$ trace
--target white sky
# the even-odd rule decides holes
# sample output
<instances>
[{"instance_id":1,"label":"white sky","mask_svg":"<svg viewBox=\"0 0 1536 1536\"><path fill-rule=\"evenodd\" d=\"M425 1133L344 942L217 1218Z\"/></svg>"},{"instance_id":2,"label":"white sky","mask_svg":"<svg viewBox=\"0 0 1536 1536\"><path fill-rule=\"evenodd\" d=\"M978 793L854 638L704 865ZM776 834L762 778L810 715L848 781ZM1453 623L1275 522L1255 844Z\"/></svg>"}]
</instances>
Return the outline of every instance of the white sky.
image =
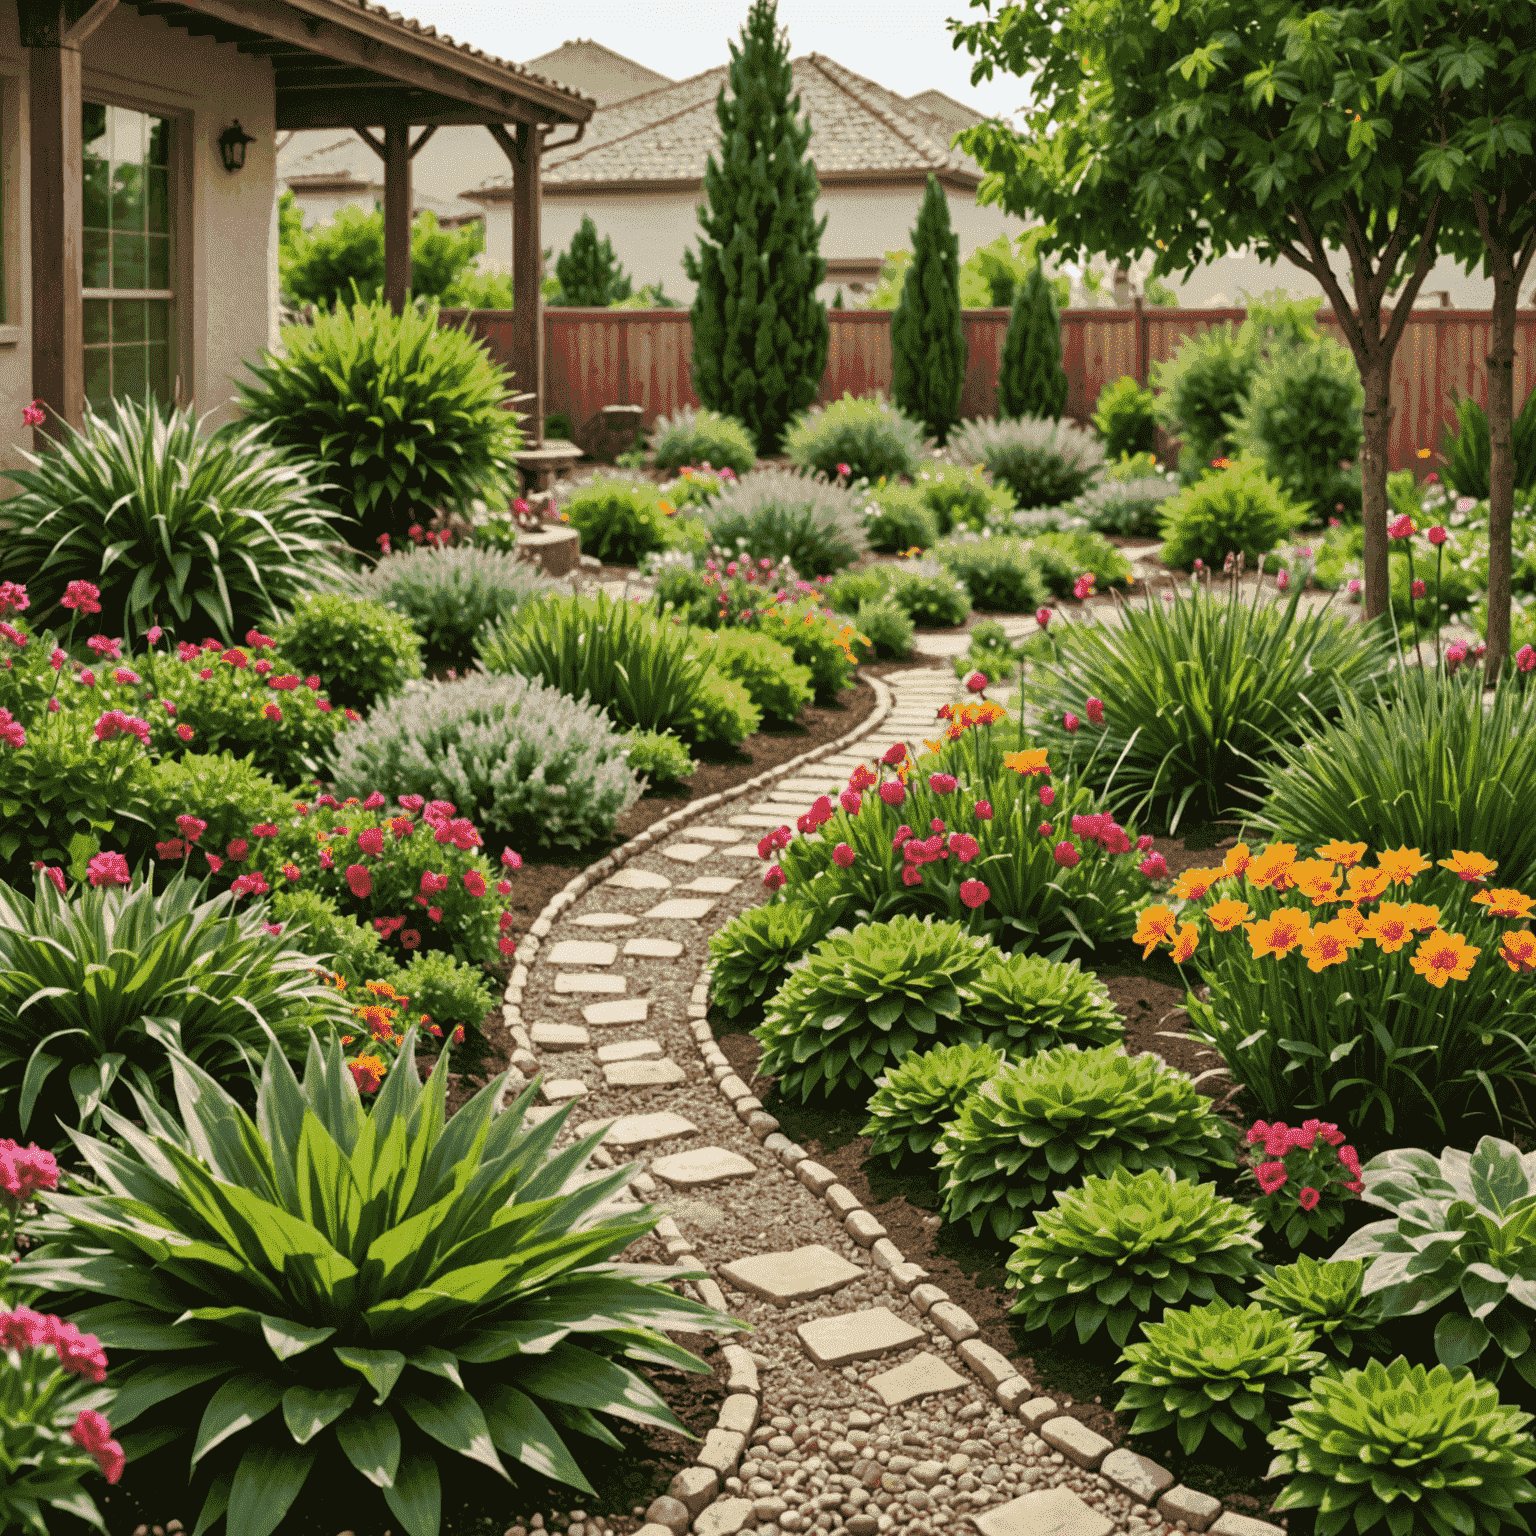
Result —
<instances>
[{"instance_id":1,"label":"white sky","mask_svg":"<svg viewBox=\"0 0 1536 1536\"><path fill-rule=\"evenodd\" d=\"M748 0L582 0L566 8L494 0L390 0L407 15L498 56L520 62L542 55L569 39L588 37L673 79L681 79L728 62L727 39L738 37L748 10ZM778 23L788 30L792 56L816 51L906 97L934 87L986 114L1012 115L1024 101L1021 83L1010 76L970 86L971 55L954 49L945 18L968 15L966 0L886 0L880 4L819 3L815 0L778 0Z\"/></svg>"}]
</instances>

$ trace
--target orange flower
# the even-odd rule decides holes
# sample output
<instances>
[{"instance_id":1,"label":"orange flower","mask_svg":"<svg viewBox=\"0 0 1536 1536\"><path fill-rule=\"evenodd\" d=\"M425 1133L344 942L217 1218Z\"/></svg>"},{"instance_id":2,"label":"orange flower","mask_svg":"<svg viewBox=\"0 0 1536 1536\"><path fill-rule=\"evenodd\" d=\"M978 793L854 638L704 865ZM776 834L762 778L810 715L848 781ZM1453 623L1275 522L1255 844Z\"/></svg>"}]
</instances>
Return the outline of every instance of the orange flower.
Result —
<instances>
[{"instance_id":1,"label":"orange flower","mask_svg":"<svg viewBox=\"0 0 1536 1536\"><path fill-rule=\"evenodd\" d=\"M1198 944L1198 929L1194 922L1182 924L1173 942L1171 956L1175 963L1181 964L1190 959Z\"/></svg>"},{"instance_id":2,"label":"orange flower","mask_svg":"<svg viewBox=\"0 0 1536 1536\"><path fill-rule=\"evenodd\" d=\"M1227 852L1222 866L1227 876L1236 877L1243 875L1248 868L1251 861L1251 855L1247 844L1240 842Z\"/></svg>"},{"instance_id":3,"label":"orange flower","mask_svg":"<svg viewBox=\"0 0 1536 1536\"><path fill-rule=\"evenodd\" d=\"M1536 968L1536 934L1526 931L1510 931L1503 934L1500 956L1514 973L1528 973Z\"/></svg>"},{"instance_id":4,"label":"orange flower","mask_svg":"<svg viewBox=\"0 0 1536 1536\"><path fill-rule=\"evenodd\" d=\"M1385 871L1393 884L1402 885L1408 883L1419 874L1430 868L1429 861L1423 858L1418 848L1410 849L1405 846L1395 851L1385 851L1378 855L1378 867Z\"/></svg>"},{"instance_id":5,"label":"orange flower","mask_svg":"<svg viewBox=\"0 0 1536 1536\"><path fill-rule=\"evenodd\" d=\"M1496 889L1491 891L1480 891L1472 897L1473 904L1487 907L1489 916L1505 919L1524 920L1530 915L1532 907L1536 905L1536 900L1512 889Z\"/></svg>"},{"instance_id":6,"label":"orange flower","mask_svg":"<svg viewBox=\"0 0 1536 1536\"><path fill-rule=\"evenodd\" d=\"M1355 934L1362 934L1367 925L1367 918L1354 906L1344 906L1338 913L1334 921L1346 924Z\"/></svg>"},{"instance_id":7,"label":"orange flower","mask_svg":"<svg viewBox=\"0 0 1536 1536\"><path fill-rule=\"evenodd\" d=\"M1022 775L1034 776L1042 774L1049 775L1050 771L1047 761L1048 749L1031 749L1019 752L1005 753L1003 761L1006 768Z\"/></svg>"},{"instance_id":8,"label":"orange flower","mask_svg":"<svg viewBox=\"0 0 1536 1536\"><path fill-rule=\"evenodd\" d=\"M1160 942L1173 939L1177 919L1173 908L1160 904L1155 904L1145 909L1139 914L1137 928L1132 941L1143 945L1143 960L1147 959Z\"/></svg>"},{"instance_id":9,"label":"orange flower","mask_svg":"<svg viewBox=\"0 0 1536 1536\"><path fill-rule=\"evenodd\" d=\"M925 739L924 744L930 754L937 754L941 752L945 744L943 740L935 741L929 741Z\"/></svg>"},{"instance_id":10,"label":"orange flower","mask_svg":"<svg viewBox=\"0 0 1536 1536\"><path fill-rule=\"evenodd\" d=\"M1254 958L1259 959L1269 955L1284 956L1305 940L1310 930L1310 918L1303 910L1289 907L1280 907L1268 918L1259 920L1250 926L1247 931Z\"/></svg>"},{"instance_id":11,"label":"orange flower","mask_svg":"<svg viewBox=\"0 0 1536 1536\"><path fill-rule=\"evenodd\" d=\"M1439 866L1455 873L1464 881L1482 883L1497 869L1497 862L1489 859L1479 853L1454 850L1451 859L1439 861Z\"/></svg>"},{"instance_id":12,"label":"orange flower","mask_svg":"<svg viewBox=\"0 0 1536 1536\"><path fill-rule=\"evenodd\" d=\"M1352 867L1347 871L1345 900L1356 904L1375 901L1382 895L1390 882L1387 872L1380 868Z\"/></svg>"},{"instance_id":13,"label":"orange flower","mask_svg":"<svg viewBox=\"0 0 1536 1536\"><path fill-rule=\"evenodd\" d=\"M1366 920L1363 930L1364 936L1375 941L1384 953L1395 953L1412 939L1414 930L1411 908L1394 903L1384 902L1375 913Z\"/></svg>"},{"instance_id":14,"label":"orange flower","mask_svg":"<svg viewBox=\"0 0 1536 1536\"><path fill-rule=\"evenodd\" d=\"M1249 883L1257 889L1265 889L1277 884L1295 861L1296 846L1288 844L1272 844L1267 846L1251 859L1246 871Z\"/></svg>"},{"instance_id":15,"label":"orange flower","mask_svg":"<svg viewBox=\"0 0 1536 1536\"><path fill-rule=\"evenodd\" d=\"M1334 840L1316 849L1317 858L1340 864L1347 869L1359 863L1366 850L1366 843L1351 843Z\"/></svg>"},{"instance_id":16,"label":"orange flower","mask_svg":"<svg viewBox=\"0 0 1536 1536\"><path fill-rule=\"evenodd\" d=\"M1411 967L1434 987L1443 988L1449 979L1465 980L1469 977L1471 966L1482 950L1467 944L1463 936L1447 933L1437 927L1421 944L1410 960Z\"/></svg>"},{"instance_id":17,"label":"orange flower","mask_svg":"<svg viewBox=\"0 0 1536 1536\"><path fill-rule=\"evenodd\" d=\"M1336 920L1317 924L1303 941L1302 952L1309 962L1309 969L1316 973L1346 960L1350 950L1360 947L1363 941L1348 922Z\"/></svg>"},{"instance_id":18,"label":"orange flower","mask_svg":"<svg viewBox=\"0 0 1536 1536\"><path fill-rule=\"evenodd\" d=\"M1201 900L1216 882L1225 877L1224 867L1211 868L1192 868L1179 875L1172 889L1172 894L1176 897L1188 900Z\"/></svg>"},{"instance_id":19,"label":"orange flower","mask_svg":"<svg viewBox=\"0 0 1536 1536\"><path fill-rule=\"evenodd\" d=\"M1438 907L1415 903L1408 903L1405 909L1412 927L1417 931L1422 932L1437 928L1440 918L1440 911Z\"/></svg>"},{"instance_id":20,"label":"orange flower","mask_svg":"<svg viewBox=\"0 0 1536 1536\"><path fill-rule=\"evenodd\" d=\"M1206 917L1217 932L1225 933L1250 920L1251 913L1247 904L1234 898L1213 903L1206 911Z\"/></svg>"},{"instance_id":21,"label":"orange flower","mask_svg":"<svg viewBox=\"0 0 1536 1536\"><path fill-rule=\"evenodd\" d=\"M1323 859L1312 859L1295 862L1287 872L1290 882L1316 905L1338 900L1341 877L1335 873L1333 862Z\"/></svg>"}]
</instances>

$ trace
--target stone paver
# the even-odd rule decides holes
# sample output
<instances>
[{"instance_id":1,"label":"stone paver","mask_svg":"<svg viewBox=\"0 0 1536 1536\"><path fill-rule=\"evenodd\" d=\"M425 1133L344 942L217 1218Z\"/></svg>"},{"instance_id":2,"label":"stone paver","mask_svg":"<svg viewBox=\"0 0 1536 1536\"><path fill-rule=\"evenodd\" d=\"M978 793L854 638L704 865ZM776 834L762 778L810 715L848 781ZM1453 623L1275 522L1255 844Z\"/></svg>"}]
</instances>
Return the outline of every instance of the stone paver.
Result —
<instances>
[{"instance_id":1,"label":"stone paver","mask_svg":"<svg viewBox=\"0 0 1536 1536\"><path fill-rule=\"evenodd\" d=\"M614 1120L604 1137L604 1144L626 1152L663 1141L698 1134L697 1126L682 1116L669 1111L650 1114L624 1116ZM604 1122L586 1121L576 1127L577 1136L588 1136Z\"/></svg>"},{"instance_id":2,"label":"stone paver","mask_svg":"<svg viewBox=\"0 0 1536 1536\"><path fill-rule=\"evenodd\" d=\"M672 882L665 876L645 870L633 869L626 867L608 879L605 884L610 887L621 889L644 890L666 889Z\"/></svg>"},{"instance_id":3,"label":"stone paver","mask_svg":"<svg viewBox=\"0 0 1536 1536\"><path fill-rule=\"evenodd\" d=\"M594 913L580 916L573 920L576 925L591 928L621 928L637 924L639 919L632 914L616 913Z\"/></svg>"},{"instance_id":4,"label":"stone paver","mask_svg":"<svg viewBox=\"0 0 1536 1536\"><path fill-rule=\"evenodd\" d=\"M676 941L656 938L641 937L627 940L622 953L627 957L666 959L679 957L684 951L684 946Z\"/></svg>"},{"instance_id":5,"label":"stone paver","mask_svg":"<svg viewBox=\"0 0 1536 1536\"><path fill-rule=\"evenodd\" d=\"M743 882L738 878L715 876L701 876L679 887L682 890L718 895L728 894Z\"/></svg>"},{"instance_id":6,"label":"stone paver","mask_svg":"<svg viewBox=\"0 0 1536 1536\"><path fill-rule=\"evenodd\" d=\"M1076 1419L1064 1415L1044 1423L1039 1430L1040 1437L1054 1449L1060 1451L1077 1464L1091 1470L1096 1470L1113 1447L1112 1443Z\"/></svg>"},{"instance_id":7,"label":"stone paver","mask_svg":"<svg viewBox=\"0 0 1536 1536\"><path fill-rule=\"evenodd\" d=\"M787 823L782 816L768 816L760 814L739 814L730 817L730 825L743 828L751 828L774 829Z\"/></svg>"},{"instance_id":8,"label":"stone paver","mask_svg":"<svg viewBox=\"0 0 1536 1536\"><path fill-rule=\"evenodd\" d=\"M690 826L687 831L687 835L690 840L703 841L711 841L719 843L734 842L737 836L727 828L711 826Z\"/></svg>"},{"instance_id":9,"label":"stone paver","mask_svg":"<svg viewBox=\"0 0 1536 1536\"><path fill-rule=\"evenodd\" d=\"M1099 1469L1102 1475L1139 1502L1152 1506L1158 1497L1172 1486L1174 1479L1172 1474L1154 1462L1123 1447L1116 1449L1106 1456Z\"/></svg>"},{"instance_id":10,"label":"stone paver","mask_svg":"<svg viewBox=\"0 0 1536 1536\"><path fill-rule=\"evenodd\" d=\"M808 1355L819 1365L842 1366L857 1360L872 1359L910 1346L925 1339L923 1330L898 1317L887 1308L879 1307L844 1315L821 1318L799 1325L796 1331Z\"/></svg>"},{"instance_id":11,"label":"stone paver","mask_svg":"<svg viewBox=\"0 0 1536 1536\"><path fill-rule=\"evenodd\" d=\"M686 1075L681 1067L668 1058L654 1061L631 1061L603 1065L603 1074L608 1087L640 1087L673 1086L686 1080Z\"/></svg>"},{"instance_id":12,"label":"stone paver","mask_svg":"<svg viewBox=\"0 0 1536 1536\"><path fill-rule=\"evenodd\" d=\"M627 990L627 978L622 975L608 975L600 973L567 973L556 975L554 991L558 994L598 994L623 995Z\"/></svg>"},{"instance_id":13,"label":"stone paver","mask_svg":"<svg viewBox=\"0 0 1536 1536\"><path fill-rule=\"evenodd\" d=\"M756 844L752 842L747 842L723 849L723 856L731 858L739 858L760 859Z\"/></svg>"},{"instance_id":14,"label":"stone paver","mask_svg":"<svg viewBox=\"0 0 1536 1536\"><path fill-rule=\"evenodd\" d=\"M736 1289L781 1305L788 1305L830 1293L860 1278L864 1270L823 1245L813 1244L791 1251L771 1253L734 1260L720 1268L721 1277Z\"/></svg>"},{"instance_id":15,"label":"stone paver","mask_svg":"<svg viewBox=\"0 0 1536 1536\"><path fill-rule=\"evenodd\" d=\"M833 777L796 777L781 781L777 787L779 791L790 793L808 794L813 797L823 794L834 793L842 787L842 779Z\"/></svg>"},{"instance_id":16,"label":"stone paver","mask_svg":"<svg viewBox=\"0 0 1536 1536\"><path fill-rule=\"evenodd\" d=\"M596 1053L599 1063L604 1064L628 1061L660 1059L664 1054L662 1047L656 1040L641 1040L616 1042L600 1046Z\"/></svg>"},{"instance_id":17,"label":"stone paver","mask_svg":"<svg viewBox=\"0 0 1536 1536\"><path fill-rule=\"evenodd\" d=\"M645 913L644 917L658 919L692 920L696 921L708 915L718 903L695 898L679 898L662 902Z\"/></svg>"},{"instance_id":18,"label":"stone paver","mask_svg":"<svg viewBox=\"0 0 1536 1536\"><path fill-rule=\"evenodd\" d=\"M617 945L601 941L565 940L555 945L548 958L550 963L559 966L567 965L589 967L605 967L613 964L617 956Z\"/></svg>"},{"instance_id":19,"label":"stone paver","mask_svg":"<svg viewBox=\"0 0 1536 1536\"><path fill-rule=\"evenodd\" d=\"M923 1353L908 1362L870 1378L869 1385L888 1407L894 1408L923 1397L955 1391L966 1386L966 1379L941 1359L929 1353Z\"/></svg>"},{"instance_id":20,"label":"stone paver","mask_svg":"<svg viewBox=\"0 0 1536 1536\"><path fill-rule=\"evenodd\" d=\"M593 1004L583 1007L582 1016L588 1025L614 1025L646 1022L649 1011L649 1000L640 998Z\"/></svg>"},{"instance_id":21,"label":"stone paver","mask_svg":"<svg viewBox=\"0 0 1536 1536\"><path fill-rule=\"evenodd\" d=\"M588 1091L585 1082L580 1079L546 1079L541 1083L541 1092L546 1101L552 1104L561 1103L585 1095Z\"/></svg>"},{"instance_id":22,"label":"stone paver","mask_svg":"<svg viewBox=\"0 0 1536 1536\"><path fill-rule=\"evenodd\" d=\"M533 1023L530 1033L533 1045L537 1048L555 1051L564 1051L584 1048L590 1044L590 1033L581 1026L548 1022Z\"/></svg>"},{"instance_id":23,"label":"stone paver","mask_svg":"<svg viewBox=\"0 0 1536 1536\"><path fill-rule=\"evenodd\" d=\"M695 1149L655 1159L650 1166L650 1172L677 1188L688 1190L756 1174L757 1168L749 1159L726 1149L711 1146Z\"/></svg>"},{"instance_id":24,"label":"stone paver","mask_svg":"<svg viewBox=\"0 0 1536 1536\"><path fill-rule=\"evenodd\" d=\"M1116 1529L1109 1518L1083 1501L1076 1493L1064 1488L1049 1488L1031 1492L1000 1506L968 1516L982 1536L1108 1536Z\"/></svg>"},{"instance_id":25,"label":"stone paver","mask_svg":"<svg viewBox=\"0 0 1536 1536\"><path fill-rule=\"evenodd\" d=\"M713 845L708 843L680 842L666 846L660 850L662 856L682 863L695 864L710 856L716 851Z\"/></svg>"}]
</instances>

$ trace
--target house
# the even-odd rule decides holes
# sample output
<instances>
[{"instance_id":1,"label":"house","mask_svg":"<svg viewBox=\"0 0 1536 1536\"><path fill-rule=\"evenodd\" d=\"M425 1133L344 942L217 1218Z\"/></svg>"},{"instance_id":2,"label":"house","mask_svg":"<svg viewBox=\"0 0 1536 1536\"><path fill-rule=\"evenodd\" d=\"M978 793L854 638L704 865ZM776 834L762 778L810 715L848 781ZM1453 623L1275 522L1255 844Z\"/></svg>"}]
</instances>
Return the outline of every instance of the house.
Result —
<instances>
[{"instance_id":1,"label":"house","mask_svg":"<svg viewBox=\"0 0 1536 1536\"><path fill-rule=\"evenodd\" d=\"M576 39L564 42L556 49L525 62L524 68L550 79L557 80L595 101L600 109L673 83L669 78L590 39Z\"/></svg>"},{"instance_id":2,"label":"house","mask_svg":"<svg viewBox=\"0 0 1536 1536\"><path fill-rule=\"evenodd\" d=\"M512 169L525 228L510 258L515 274L536 285L540 252L538 174L543 146L579 135L596 104L561 85L408 21L370 0L0 0L0 467L30 442L21 408L39 397L55 420L79 424L86 402L142 392L188 400L217 417L228 409L233 380L272 340L276 309L276 138L292 130L361 129L383 165L388 297L403 304L408 284L411 156L444 125L472 126ZM515 364L522 388L540 389L542 330L532 309L519 325Z\"/></svg>"},{"instance_id":3,"label":"house","mask_svg":"<svg viewBox=\"0 0 1536 1536\"><path fill-rule=\"evenodd\" d=\"M330 223L342 208L350 206L369 213L382 204L384 184L378 156L351 131L342 135L317 135L323 141L319 147L294 157L278 152L280 186L294 194L306 228ZM432 212L440 226L454 228L484 219L483 210L476 204L460 198L441 198L423 188L413 166L412 191L412 213Z\"/></svg>"}]
</instances>

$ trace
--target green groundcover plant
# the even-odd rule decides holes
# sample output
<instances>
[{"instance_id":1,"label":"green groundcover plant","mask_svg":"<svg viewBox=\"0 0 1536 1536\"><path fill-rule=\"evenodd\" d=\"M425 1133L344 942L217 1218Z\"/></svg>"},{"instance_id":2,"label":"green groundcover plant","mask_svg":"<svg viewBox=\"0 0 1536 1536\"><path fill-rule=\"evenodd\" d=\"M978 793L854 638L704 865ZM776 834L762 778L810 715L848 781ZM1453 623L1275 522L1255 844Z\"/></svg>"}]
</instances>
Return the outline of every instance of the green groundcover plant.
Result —
<instances>
[{"instance_id":1,"label":"green groundcover plant","mask_svg":"<svg viewBox=\"0 0 1536 1536\"><path fill-rule=\"evenodd\" d=\"M756 445L749 430L736 419L707 409L683 407L671 416L659 416L650 429L650 447L658 469L673 470L704 466L714 469L729 469L738 477L752 470L756 461Z\"/></svg>"},{"instance_id":2,"label":"green groundcover plant","mask_svg":"<svg viewBox=\"0 0 1536 1536\"><path fill-rule=\"evenodd\" d=\"M302 1083L277 1049L267 1052L254 1118L190 1061L174 1060L178 1115L140 1097L138 1119L109 1115L118 1146L77 1134L76 1146L92 1172L76 1194L51 1196L18 1281L72 1297L71 1319L121 1356L113 1415L131 1458L163 1449L179 1470L190 1456L203 1527L224 1515L229 1536L271 1536L310 1482L373 1484L409 1536L438 1531L442 1481L464 1458L507 1477L502 1457L587 1493L592 1487L567 1438L572 1432L617 1446L600 1416L687 1433L634 1363L704 1369L661 1330L736 1324L608 1261L655 1225L652 1213L594 1219L593 1210L625 1181L622 1169L581 1184L574 1176L602 1138L597 1132L550 1156L567 1113L529 1124L533 1086L500 1113L501 1077L447 1119L447 1051L422 1085L410 1039L371 1108L365 1108L337 1046L311 1043Z\"/></svg>"},{"instance_id":3,"label":"green groundcover plant","mask_svg":"<svg viewBox=\"0 0 1536 1536\"><path fill-rule=\"evenodd\" d=\"M933 1147L962 1104L976 1088L990 1079L1002 1065L1003 1056L989 1045L960 1042L909 1055L879 1079L866 1107L869 1118L860 1133L871 1138L870 1156L886 1157L895 1168L908 1153L915 1154L919 1162L930 1162Z\"/></svg>"},{"instance_id":4,"label":"green groundcover plant","mask_svg":"<svg viewBox=\"0 0 1536 1536\"><path fill-rule=\"evenodd\" d=\"M757 1014L773 999L789 974L789 967L828 935L835 923L835 912L822 910L808 903L772 901L746 909L710 937L713 1003L730 1019Z\"/></svg>"},{"instance_id":5,"label":"green groundcover plant","mask_svg":"<svg viewBox=\"0 0 1536 1536\"><path fill-rule=\"evenodd\" d=\"M1042 533L1030 542L1030 550L1039 564L1046 588L1055 597L1064 598L1075 593L1078 582L1084 575L1091 575L1098 588L1127 587L1132 579L1132 569L1129 560L1101 534L1087 529L1075 529L1068 531Z\"/></svg>"},{"instance_id":6,"label":"green groundcover plant","mask_svg":"<svg viewBox=\"0 0 1536 1536\"><path fill-rule=\"evenodd\" d=\"M939 535L938 519L915 485L894 484L880 487L865 526L865 536L872 550L887 554L903 554L913 549L928 549L937 542Z\"/></svg>"},{"instance_id":7,"label":"green groundcover plant","mask_svg":"<svg viewBox=\"0 0 1536 1536\"><path fill-rule=\"evenodd\" d=\"M964 585L972 603L983 612L1021 613L1036 611L1047 596L1045 573L1029 542L1015 536L991 536L979 538L957 538L940 545L934 553L939 563Z\"/></svg>"},{"instance_id":8,"label":"green groundcover plant","mask_svg":"<svg viewBox=\"0 0 1536 1536\"><path fill-rule=\"evenodd\" d=\"M798 665L788 649L760 633L737 628L715 632L701 631L694 638L695 650L715 675L740 683L764 719L793 724L801 709L813 700L810 668Z\"/></svg>"},{"instance_id":9,"label":"green groundcover plant","mask_svg":"<svg viewBox=\"0 0 1536 1536\"><path fill-rule=\"evenodd\" d=\"M1007 956L992 950L980 974L967 987L966 1020L980 1028L985 1042L1010 1058L1022 1058L1069 1043L1085 1048L1118 1044L1125 1028L1106 986L1094 975L1084 972L1077 961L1062 962L1020 949Z\"/></svg>"},{"instance_id":10,"label":"green groundcover plant","mask_svg":"<svg viewBox=\"0 0 1536 1536\"><path fill-rule=\"evenodd\" d=\"M273 634L276 649L299 676L322 675L332 705L360 711L370 709L380 699L398 692L406 683L422 677L421 641L409 619L379 603L339 593L324 593L301 599Z\"/></svg>"},{"instance_id":11,"label":"green groundcover plant","mask_svg":"<svg viewBox=\"0 0 1536 1536\"><path fill-rule=\"evenodd\" d=\"M1386 1344L1380 1332L1381 1317L1380 1298L1363 1295L1364 1262L1359 1259L1320 1261L1299 1254L1295 1262L1263 1272L1251 1295L1256 1302L1294 1318L1299 1325L1315 1332L1318 1346L1340 1359L1348 1361L1358 1343L1367 1354L1382 1354Z\"/></svg>"},{"instance_id":12,"label":"green groundcover plant","mask_svg":"<svg viewBox=\"0 0 1536 1536\"><path fill-rule=\"evenodd\" d=\"M828 613L815 599L808 597L769 605L756 613L756 625L763 634L789 650L797 663L810 668L816 703L825 705L835 702L839 693L851 684L857 663L854 646L859 637L854 627Z\"/></svg>"},{"instance_id":13,"label":"green groundcover plant","mask_svg":"<svg viewBox=\"0 0 1536 1536\"><path fill-rule=\"evenodd\" d=\"M888 600L906 614L915 626L926 628L954 628L964 623L971 611L971 599L964 584L946 571L923 563L897 570L891 583Z\"/></svg>"},{"instance_id":14,"label":"green groundcover plant","mask_svg":"<svg viewBox=\"0 0 1536 1536\"><path fill-rule=\"evenodd\" d=\"M1017 505L1006 485L994 484L981 467L940 461L921 464L914 478L912 488L935 517L940 535L946 535L965 525L978 531L988 524L1012 513ZM889 487L878 487L871 492L877 503L883 501Z\"/></svg>"}]
</instances>

